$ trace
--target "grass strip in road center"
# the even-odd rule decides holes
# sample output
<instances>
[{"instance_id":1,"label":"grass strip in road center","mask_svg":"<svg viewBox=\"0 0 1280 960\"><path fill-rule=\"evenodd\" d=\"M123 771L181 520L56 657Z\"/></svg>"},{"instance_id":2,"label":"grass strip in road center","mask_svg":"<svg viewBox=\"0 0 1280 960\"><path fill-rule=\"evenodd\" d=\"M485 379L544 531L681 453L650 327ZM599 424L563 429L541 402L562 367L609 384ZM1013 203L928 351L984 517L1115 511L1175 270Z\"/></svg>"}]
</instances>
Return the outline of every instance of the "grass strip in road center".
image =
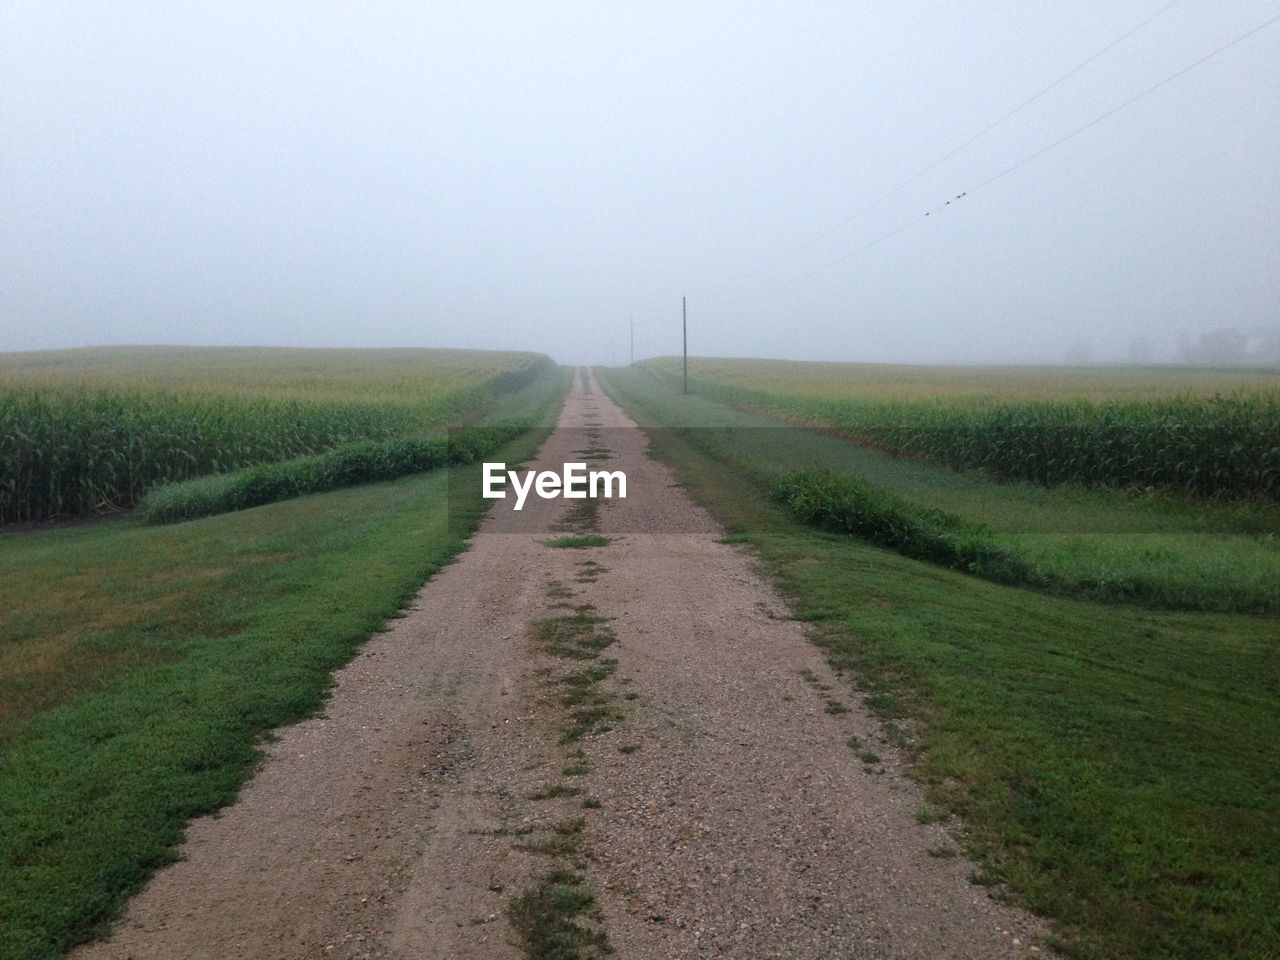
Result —
<instances>
[{"instance_id":1,"label":"grass strip in road center","mask_svg":"<svg viewBox=\"0 0 1280 960\"><path fill-rule=\"evenodd\" d=\"M597 534L585 534L583 535L571 535L552 539L544 542L545 546L555 548L582 549L608 546L612 541L610 537Z\"/></svg>"},{"instance_id":2,"label":"grass strip in road center","mask_svg":"<svg viewBox=\"0 0 1280 960\"><path fill-rule=\"evenodd\" d=\"M590 890L581 874L566 870L553 870L544 875L538 882L517 896L509 906L508 916L516 932L525 955L532 960L592 960L612 954L606 933L597 926L583 925L582 919L599 924L599 911L594 893Z\"/></svg>"}]
</instances>

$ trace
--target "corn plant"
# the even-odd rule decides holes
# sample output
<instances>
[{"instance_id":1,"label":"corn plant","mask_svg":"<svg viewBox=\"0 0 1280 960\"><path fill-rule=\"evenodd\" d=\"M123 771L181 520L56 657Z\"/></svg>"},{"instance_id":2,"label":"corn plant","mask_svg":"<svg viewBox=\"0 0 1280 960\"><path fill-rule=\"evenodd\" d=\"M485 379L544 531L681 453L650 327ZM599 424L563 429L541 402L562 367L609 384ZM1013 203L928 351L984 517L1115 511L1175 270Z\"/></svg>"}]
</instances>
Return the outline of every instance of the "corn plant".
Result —
<instances>
[{"instance_id":1,"label":"corn plant","mask_svg":"<svg viewBox=\"0 0 1280 960\"><path fill-rule=\"evenodd\" d=\"M1025 480L1045 485L1068 484L1141 489L1160 488L1203 497L1280 499L1280 393L1261 391L1134 400L1025 400L960 396L926 399L895 399L791 393L782 382L764 389L742 386L745 376L701 376L693 381L700 392L806 425L821 426L894 453L927 458L957 469L982 469L1001 480Z\"/></svg>"},{"instance_id":2,"label":"corn plant","mask_svg":"<svg viewBox=\"0 0 1280 960\"><path fill-rule=\"evenodd\" d=\"M131 507L157 485L317 454L352 443L425 435L475 415L499 392L516 389L534 379L550 361L537 355L440 351L396 351L107 350L0 356L0 522L19 522Z\"/></svg>"}]
</instances>

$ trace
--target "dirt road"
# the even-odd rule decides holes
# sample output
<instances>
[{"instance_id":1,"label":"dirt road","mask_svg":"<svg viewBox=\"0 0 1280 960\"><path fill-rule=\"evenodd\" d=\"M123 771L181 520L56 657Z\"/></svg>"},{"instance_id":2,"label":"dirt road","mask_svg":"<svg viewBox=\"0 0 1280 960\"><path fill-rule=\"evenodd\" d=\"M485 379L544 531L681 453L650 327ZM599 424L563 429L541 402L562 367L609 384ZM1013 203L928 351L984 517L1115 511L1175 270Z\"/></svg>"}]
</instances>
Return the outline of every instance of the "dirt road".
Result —
<instances>
[{"instance_id":1,"label":"dirt road","mask_svg":"<svg viewBox=\"0 0 1280 960\"><path fill-rule=\"evenodd\" d=\"M231 809L191 824L182 861L161 872L134 901L111 939L77 950L77 958L519 958L524 927L507 913L554 870L595 892L599 916L579 921L624 958L993 958L1043 955L1036 921L996 902L968 880L973 864L928 853L955 846L942 826L916 822L922 799L895 769L893 750L740 549L720 542L721 532L646 452L646 436L587 379L575 381L557 428L532 464L549 470L582 458L627 473L629 496L598 511L532 498L519 514L501 501L461 559L426 585L411 608L342 672L324 716L281 731L260 771ZM612 534L607 546L568 550L545 545L555 527Z\"/></svg>"}]
</instances>

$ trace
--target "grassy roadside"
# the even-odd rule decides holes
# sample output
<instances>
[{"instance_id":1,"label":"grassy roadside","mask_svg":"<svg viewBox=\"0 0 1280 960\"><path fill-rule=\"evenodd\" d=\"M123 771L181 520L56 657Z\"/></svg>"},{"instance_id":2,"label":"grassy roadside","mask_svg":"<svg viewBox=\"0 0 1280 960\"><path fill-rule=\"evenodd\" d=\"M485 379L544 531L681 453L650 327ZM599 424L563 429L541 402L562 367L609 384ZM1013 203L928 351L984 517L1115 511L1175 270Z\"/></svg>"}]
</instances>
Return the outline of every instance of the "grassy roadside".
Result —
<instances>
[{"instance_id":1,"label":"grassy roadside","mask_svg":"<svg viewBox=\"0 0 1280 960\"><path fill-rule=\"evenodd\" d=\"M186 820L231 802L259 756L255 743L272 728L309 716L321 705L332 673L411 598L424 581L466 546L458 531L472 528L487 506L481 499L478 465L327 493L168 527L145 527L137 519L0 540L0 705L0 957L49 958L92 934L156 868L171 860ZM556 373L499 401L491 416L535 415L546 424L567 382L567 374ZM546 431L540 427L494 452L511 463L528 457Z\"/></svg>"},{"instance_id":2,"label":"grassy roadside","mask_svg":"<svg viewBox=\"0 0 1280 960\"><path fill-rule=\"evenodd\" d=\"M530 428L528 421L510 420L457 430L448 435L431 438L401 438L388 441L368 441L339 447L315 456L259 465L244 470L161 486L149 492L142 503L142 516L150 524L172 523L258 506L308 494L392 479L448 466L472 463Z\"/></svg>"},{"instance_id":3,"label":"grassy roadside","mask_svg":"<svg viewBox=\"0 0 1280 960\"><path fill-rule=\"evenodd\" d=\"M1161 494L1137 495L1120 491L1071 487L1046 488L1027 483L999 483L977 471L960 473L941 466L896 458L838 437L785 425L778 420L692 395L675 407L666 399L656 415L664 426L690 426L698 446L769 483L792 470L820 466L842 475L854 475L907 501L922 514L936 510L990 531L991 545L1023 562L1030 582L1060 593L1104 599L1129 599L1160 608L1230 612L1280 612L1280 510L1275 505L1209 502ZM624 374L632 392L656 402L672 394L671 380L640 369Z\"/></svg>"},{"instance_id":4,"label":"grassy roadside","mask_svg":"<svg viewBox=\"0 0 1280 960\"><path fill-rule=\"evenodd\" d=\"M1164 612L1058 598L988 583L798 524L750 475L708 454L677 431L654 430L654 455L674 465L689 491L743 542L751 545L838 670L850 671L871 706L899 733L930 802L965 821L970 851L984 866L976 881L993 884L1054 921L1066 954L1086 958L1264 958L1280 953L1280 790L1274 745L1280 733L1280 647L1275 619L1230 615ZM708 413L701 398L682 400L634 373L602 371L600 381L642 424L700 422ZM784 449L761 432L759 447L741 452L768 459Z\"/></svg>"}]
</instances>

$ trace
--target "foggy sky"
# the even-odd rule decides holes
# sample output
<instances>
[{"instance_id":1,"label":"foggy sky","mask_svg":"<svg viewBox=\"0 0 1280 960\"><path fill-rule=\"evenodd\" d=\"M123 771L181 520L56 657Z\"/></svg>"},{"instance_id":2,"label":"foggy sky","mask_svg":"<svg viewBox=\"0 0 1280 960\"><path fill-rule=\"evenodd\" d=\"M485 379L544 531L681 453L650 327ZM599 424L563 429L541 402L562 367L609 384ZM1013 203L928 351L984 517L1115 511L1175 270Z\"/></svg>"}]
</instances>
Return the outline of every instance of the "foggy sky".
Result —
<instances>
[{"instance_id":1,"label":"foggy sky","mask_svg":"<svg viewBox=\"0 0 1280 960\"><path fill-rule=\"evenodd\" d=\"M853 222L833 229L1162 7L1167 0L1088 2L645 2L169 3L7 0L0 7L0 350L120 343L455 346L541 350L564 362L626 362L628 318L635 317L637 356L679 352L680 296L689 295L691 353L882 361L1056 361L1084 341L1097 359L1122 358L1134 338L1147 336L1162 357L1181 339L1224 325L1254 331L1280 324L1280 24L1274 25L983 189L974 187L1279 12L1276 0L1185 0L1019 114ZM936 212L873 247L862 247L929 211Z\"/></svg>"}]
</instances>

